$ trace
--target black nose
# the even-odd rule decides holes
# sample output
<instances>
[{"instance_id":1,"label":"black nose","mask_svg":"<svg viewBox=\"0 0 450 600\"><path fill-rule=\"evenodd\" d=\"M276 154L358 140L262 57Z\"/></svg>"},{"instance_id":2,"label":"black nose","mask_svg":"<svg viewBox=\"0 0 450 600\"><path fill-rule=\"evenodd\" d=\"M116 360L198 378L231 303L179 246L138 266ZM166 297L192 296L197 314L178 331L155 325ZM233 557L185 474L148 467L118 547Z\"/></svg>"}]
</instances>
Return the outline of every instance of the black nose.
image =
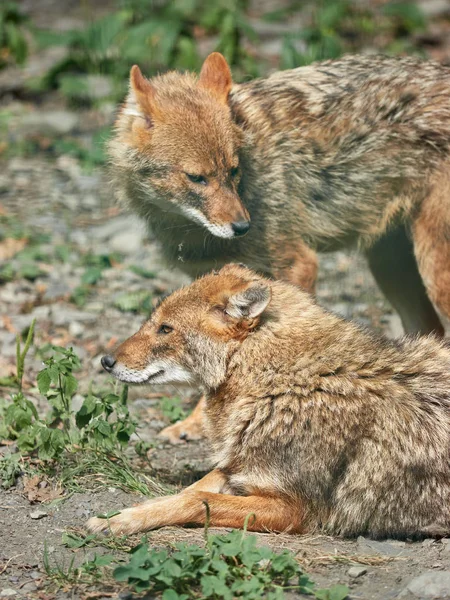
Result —
<instances>
[{"instance_id":1,"label":"black nose","mask_svg":"<svg viewBox=\"0 0 450 600\"><path fill-rule=\"evenodd\" d=\"M248 231L250 227L250 222L248 221L241 221L237 222L232 222L231 226L236 236L238 236L245 235Z\"/></svg>"},{"instance_id":2,"label":"black nose","mask_svg":"<svg viewBox=\"0 0 450 600\"><path fill-rule=\"evenodd\" d=\"M116 362L113 356L109 355L106 355L101 358L101 363L104 369L109 372L112 369Z\"/></svg>"}]
</instances>

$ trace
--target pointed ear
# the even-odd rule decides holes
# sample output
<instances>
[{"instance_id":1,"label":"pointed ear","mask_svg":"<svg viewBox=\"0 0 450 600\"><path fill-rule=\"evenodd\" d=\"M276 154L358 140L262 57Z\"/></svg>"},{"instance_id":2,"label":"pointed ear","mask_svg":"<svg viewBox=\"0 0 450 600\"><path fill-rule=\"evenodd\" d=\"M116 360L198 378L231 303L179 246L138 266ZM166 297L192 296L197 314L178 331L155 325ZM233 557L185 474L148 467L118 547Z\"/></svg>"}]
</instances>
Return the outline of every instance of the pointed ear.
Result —
<instances>
[{"instance_id":1,"label":"pointed ear","mask_svg":"<svg viewBox=\"0 0 450 600\"><path fill-rule=\"evenodd\" d=\"M260 316L269 304L271 297L271 291L269 287L261 282L252 284L244 290L229 297L225 310L228 315L236 319L249 318L254 318Z\"/></svg>"},{"instance_id":2,"label":"pointed ear","mask_svg":"<svg viewBox=\"0 0 450 600\"><path fill-rule=\"evenodd\" d=\"M145 116L151 119L159 116L160 111L155 98L155 89L151 82L143 76L138 66L134 65L131 69L130 74L130 86L136 102L136 116ZM132 115L132 109L128 112Z\"/></svg>"},{"instance_id":3,"label":"pointed ear","mask_svg":"<svg viewBox=\"0 0 450 600\"><path fill-rule=\"evenodd\" d=\"M198 86L207 90L216 96L221 103L226 104L228 100L228 96L232 86L232 77L230 69L226 60L223 55L217 52L213 52L204 61L199 77Z\"/></svg>"}]
</instances>

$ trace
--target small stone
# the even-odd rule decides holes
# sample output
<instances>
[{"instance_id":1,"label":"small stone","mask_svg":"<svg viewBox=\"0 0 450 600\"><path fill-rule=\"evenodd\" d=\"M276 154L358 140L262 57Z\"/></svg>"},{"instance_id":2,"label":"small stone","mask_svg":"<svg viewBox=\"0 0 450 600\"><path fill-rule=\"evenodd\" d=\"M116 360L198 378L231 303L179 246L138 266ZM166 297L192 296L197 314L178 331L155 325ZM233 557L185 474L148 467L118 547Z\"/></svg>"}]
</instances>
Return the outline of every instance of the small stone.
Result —
<instances>
[{"instance_id":1,"label":"small stone","mask_svg":"<svg viewBox=\"0 0 450 600\"><path fill-rule=\"evenodd\" d=\"M423 600L428 600L445 599L450 598L450 571L441 571L435 572L431 571L422 574L415 578L407 584L406 588L401 592L398 598L410 598L411 594L416 598Z\"/></svg>"},{"instance_id":2,"label":"small stone","mask_svg":"<svg viewBox=\"0 0 450 600\"><path fill-rule=\"evenodd\" d=\"M37 590L38 589L37 585L33 582L29 582L22 586L21 590L24 592L33 592Z\"/></svg>"},{"instance_id":3,"label":"small stone","mask_svg":"<svg viewBox=\"0 0 450 600\"><path fill-rule=\"evenodd\" d=\"M78 117L75 113L63 110L58 110L54 111L37 111L24 116L21 120L20 127L23 132L28 136L37 134L53 136L61 135L65 135L75 130L78 125Z\"/></svg>"},{"instance_id":4,"label":"small stone","mask_svg":"<svg viewBox=\"0 0 450 600\"><path fill-rule=\"evenodd\" d=\"M86 323L91 323L97 320L96 315L91 314L88 312L76 310L72 310L66 305L53 304L52 309L52 321L55 326L62 326L69 325L75 320L79 322Z\"/></svg>"},{"instance_id":5,"label":"small stone","mask_svg":"<svg viewBox=\"0 0 450 600\"><path fill-rule=\"evenodd\" d=\"M98 75L91 74L85 76L86 90L86 96L91 99L98 99L108 98L113 92L113 86L112 79L105 75L96 74Z\"/></svg>"},{"instance_id":6,"label":"small stone","mask_svg":"<svg viewBox=\"0 0 450 600\"><path fill-rule=\"evenodd\" d=\"M76 321L71 321L69 325L69 332L71 336L75 337L79 337L83 334L84 330L84 329L83 325Z\"/></svg>"},{"instance_id":7,"label":"small stone","mask_svg":"<svg viewBox=\"0 0 450 600\"><path fill-rule=\"evenodd\" d=\"M18 595L18 592L15 590L11 588L6 588L0 591L0 596L1 598L5 598L14 597Z\"/></svg>"},{"instance_id":8,"label":"small stone","mask_svg":"<svg viewBox=\"0 0 450 600\"><path fill-rule=\"evenodd\" d=\"M367 569L365 567L361 566L352 566L347 572L348 576L352 578L358 578L367 573Z\"/></svg>"},{"instance_id":9,"label":"small stone","mask_svg":"<svg viewBox=\"0 0 450 600\"><path fill-rule=\"evenodd\" d=\"M358 545L358 549L361 553L365 554L374 555L380 555L395 556L400 555L404 551L402 545L398 546L393 539L391 542L385 541L385 542L367 539L361 536L357 538Z\"/></svg>"},{"instance_id":10,"label":"small stone","mask_svg":"<svg viewBox=\"0 0 450 600\"><path fill-rule=\"evenodd\" d=\"M435 542L435 540L431 538L426 538L428 539L423 540L422 545L422 547L428 547L432 546Z\"/></svg>"},{"instance_id":11,"label":"small stone","mask_svg":"<svg viewBox=\"0 0 450 600\"><path fill-rule=\"evenodd\" d=\"M68 285L63 281L59 281L53 280L55 281L51 281L44 294L43 299L47 301L52 301L56 299L64 297L70 293L70 289Z\"/></svg>"},{"instance_id":12,"label":"small stone","mask_svg":"<svg viewBox=\"0 0 450 600\"><path fill-rule=\"evenodd\" d=\"M143 244L143 241L145 237L145 232L142 227L138 227L123 231L122 231L114 236L109 243L110 247L113 251L125 254L133 254L138 251Z\"/></svg>"},{"instance_id":13,"label":"small stone","mask_svg":"<svg viewBox=\"0 0 450 600\"><path fill-rule=\"evenodd\" d=\"M35 520L39 520L49 515L48 514L46 511L41 510L37 510L30 513L30 518Z\"/></svg>"}]
</instances>

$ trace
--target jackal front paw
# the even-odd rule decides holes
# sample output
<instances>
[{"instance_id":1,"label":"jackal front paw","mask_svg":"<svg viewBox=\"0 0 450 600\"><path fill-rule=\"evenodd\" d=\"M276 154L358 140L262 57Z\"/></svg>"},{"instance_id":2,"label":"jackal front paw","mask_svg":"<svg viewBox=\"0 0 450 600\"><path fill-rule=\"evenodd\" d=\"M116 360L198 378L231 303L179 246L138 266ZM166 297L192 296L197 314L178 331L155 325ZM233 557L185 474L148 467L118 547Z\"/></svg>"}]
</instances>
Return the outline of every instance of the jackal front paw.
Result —
<instances>
[{"instance_id":1,"label":"jackal front paw","mask_svg":"<svg viewBox=\"0 0 450 600\"><path fill-rule=\"evenodd\" d=\"M201 423L192 420L188 417L186 420L180 421L162 430L158 435L158 437L173 444L180 444L186 441L190 441L202 439L204 437L201 425Z\"/></svg>"},{"instance_id":2,"label":"jackal front paw","mask_svg":"<svg viewBox=\"0 0 450 600\"><path fill-rule=\"evenodd\" d=\"M87 529L93 533L107 533L127 535L146 531L155 527L159 526L158 519L153 517L157 517L152 509L152 505L163 501L165 497L157 497L137 506L129 508L123 509L118 513L108 518L93 517L89 519L86 525Z\"/></svg>"}]
</instances>

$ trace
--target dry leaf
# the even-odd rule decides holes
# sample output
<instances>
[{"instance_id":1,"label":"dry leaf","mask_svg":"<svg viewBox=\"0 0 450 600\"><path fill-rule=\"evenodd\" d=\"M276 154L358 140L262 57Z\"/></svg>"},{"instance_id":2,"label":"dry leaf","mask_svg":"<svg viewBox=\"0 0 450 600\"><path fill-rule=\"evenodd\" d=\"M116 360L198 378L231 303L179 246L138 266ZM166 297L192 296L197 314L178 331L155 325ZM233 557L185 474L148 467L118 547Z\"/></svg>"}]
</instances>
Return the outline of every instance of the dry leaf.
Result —
<instances>
[{"instance_id":1,"label":"dry leaf","mask_svg":"<svg viewBox=\"0 0 450 600\"><path fill-rule=\"evenodd\" d=\"M24 248L27 242L26 238L17 239L13 238L7 238L0 242L0 260L8 260L15 256L19 252Z\"/></svg>"},{"instance_id":2,"label":"dry leaf","mask_svg":"<svg viewBox=\"0 0 450 600\"><path fill-rule=\"evenodd\" d=\"M53 488L47 480L38 475L32 476L34 477L24 479L24 491L30 503L41 502L48 502L63 497L64 491L58 484L56 488Z\"/></svg>"}]
</instances>

